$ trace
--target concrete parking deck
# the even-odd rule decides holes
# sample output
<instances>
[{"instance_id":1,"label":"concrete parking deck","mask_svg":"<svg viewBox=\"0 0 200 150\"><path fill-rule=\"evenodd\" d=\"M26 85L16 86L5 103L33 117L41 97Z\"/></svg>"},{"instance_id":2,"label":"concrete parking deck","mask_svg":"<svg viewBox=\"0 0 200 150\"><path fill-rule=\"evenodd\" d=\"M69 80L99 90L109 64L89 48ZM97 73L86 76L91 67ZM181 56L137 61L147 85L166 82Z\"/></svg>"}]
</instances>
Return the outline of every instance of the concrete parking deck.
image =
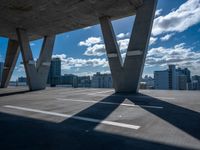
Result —
<instances>
[{"instance_id":1,"label":"concrete parking deck","mask_svg":"<svg viewBox=\"0 0 200 150\"><path fill-rule=\"evenodd\" d=\"M114 90L110 89L62 88L49 88L46 90L31 92L23 88L9 88L7 89L0 89L0 149L49 149L57 149L55 150L66 149L74 150L83 149L99 150L105 149L112 150L123 149L150 149L155 150L159 149L163 150L182 149L187 150L196 149L200 149L200 92L190 91L168 91L148 90L140 91L140 94L134 95L124 95L114 94Z\"/></svg>"}]
</instances>

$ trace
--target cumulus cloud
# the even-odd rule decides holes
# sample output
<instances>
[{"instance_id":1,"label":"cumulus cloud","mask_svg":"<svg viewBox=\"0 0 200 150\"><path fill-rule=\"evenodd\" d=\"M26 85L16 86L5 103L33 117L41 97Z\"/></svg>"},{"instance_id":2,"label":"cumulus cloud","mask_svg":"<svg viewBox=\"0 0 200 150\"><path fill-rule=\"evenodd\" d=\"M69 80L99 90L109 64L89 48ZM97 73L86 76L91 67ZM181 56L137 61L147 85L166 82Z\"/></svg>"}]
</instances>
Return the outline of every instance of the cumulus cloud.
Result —
<instances>
[{"instance_id":1,"label":"cumulus cloud","mask_svg":"<svg viewBox=\"0 0 200 150\"><path fill-rule=\"evenodd\" d=\"M162 11L162 9L158 9L157 11L156 9L155 16L155 17L160 16L160 15Z\"/></svg>"},{"instance_id":2,"label":"cumulus cloud","mask_svg":"<svg viewBox=\"0 0 200 150\"><path fill-rule=\"evenodd\" d=\"M84 55L91 56L101 56L105 54L105 45L103 44L97 44L87 47L86 52L85 50Z\"/></svg>"},{"instance_id":3,"label":"cumulus cloud","mask_svg":"<svg viewBox=\"0 0 200 150\"><path fill-rule=\"evenodd\" d=\"M161 39L161 41L166 41L170 39L174 34L175 33L170 33L172 34L167 34L159 39Z\"/></svg>"},{"instance_id":4,"label":"cumulus cloud","mask_svg":"<svg viewBox=\"0 0 200 150\"><path fill-rule=\"evenodd\" d=\"M90 46L94 44L100 43L102 41L101 37L90 37L84 41L80 41L79 44L79 46Z\"/></svg>"},{"instance_id":5,"label":"cumulus cloud","mask_svg":"<svg viewBox=\"0 0 200 150\"><path fill-rule=\"evenodd\" d=\"M93 26L89 26L82 29L87 30L91 28Z\"/></svg>"},{"instance_id":6,"label":"cumulus cloud","mask_svg":"<svg viewBox=\"0 0 200 150\"><path fill-rule=\"evenodd\" d=\"M200 52L198 51L194 51L190 46L189 48L183 43L181 43L169 48L161 47L153 48L149 50L147 55L146 64L148 66L165 66L169 64L174 64L181 67L187 67L192 70L192 72L200 74Z\"/></svg>"},{"instance_id":7,"label":"cumulus cloud","mask_svg":"<svg viewBox=\"0 0 200 150\"><path fill-rule=\"evenodd\" d=\"M126 33L119 33L116 37L120 39L126 38L130 36L130 33L128 32Z\"/></svg>"},{"instance_id":8,"label":"cumulus cloud","mask_svg":"<svg viewBox=\"0 0 200 150\"><path fill-rule=\"evenodd\" d=\"M106 59L105 58L101 59L100 58L88 59L84 59L78 58L68 57L64 54L58 54L51 56L54 58L60 58L61 60L61 65L62 69L69 69L75 67L89 67L87 66L98 67L96 66L107 67L108 65L108 63Z\"/></svg>"},{"instance_id":9,"label":"cumulus cloud","mask_svg":"<svg viewBox=\"0 0 200 150\"><path fill-rule=\"evenodd\" d=\"M19 65L15 67L15 69L17 72L24 73L25 72L24 65L20 63Z\"/></svg>"},{"instance_id":10,"label":"cumulus cloud","mask_svg":"<svg viewBox=\"0 0 200 150\"><path fill-rule=\"evenodd\" d=\"M127 39L121 39L123 40L118 40L117 42L119 46L119 48L121 52L122 53L126 52L128 47L129 41L131 40Z\"/></svg>"},{"instance_id":11,"label":"cumulus cloud","mask_svg":"<svg viewBox=\"0 0 200 150\"><path fill-rule=\"evenodd\" d=\"M160 16L155 19L154 18L153 30L152 28L152 33L154 36L165 33L170 32L182 32L189 28L190 27L200 22L200 0L188 0L179 7L178 9L174 10L173 10L168 14L164 16Z\"/></svg>"},{"instance_id":12,"label":"cumulus cloud","mask_svg":"<svg viewBox=\"0 0 200 150\"><path fill-rule=\"evenodd\" d=\"M84 41L80 41L78 45L81 46L85 46L87 47L84 53L84 55L91 56L101 56L106 54L105 45L103 42L102 38L100 37L90 37L88 38ZM121 33L117 35L118 40L117 41L117 42L119 46L119 48L122 54L126 52L129 44L129 38L126 38L130 36L130 35L129 31L128 33ZM150 40L150 45L155 44L157 40L157 37L151 37Z\"/></svg>"},{"instance_id":13,"label":"cumulus cloud","mask_svg":"<svg viewBox=\"0 0 200 150\"><path fill-rule=\"evenodd\" d=\"M35 44L36 43L32 42L31 41L30 46L35 46Z\"/></svg>"},{"instance_id":14,"label":"cumulus cloud","mask_svg":"<svg viewBox=\"0 0 200 150\"><path fill-rule=\"evenodd\" d=\"M150 37L150 41L149 45L151 45L155 44L158 38L156 37Z\"/></svg>"}]
</instances>

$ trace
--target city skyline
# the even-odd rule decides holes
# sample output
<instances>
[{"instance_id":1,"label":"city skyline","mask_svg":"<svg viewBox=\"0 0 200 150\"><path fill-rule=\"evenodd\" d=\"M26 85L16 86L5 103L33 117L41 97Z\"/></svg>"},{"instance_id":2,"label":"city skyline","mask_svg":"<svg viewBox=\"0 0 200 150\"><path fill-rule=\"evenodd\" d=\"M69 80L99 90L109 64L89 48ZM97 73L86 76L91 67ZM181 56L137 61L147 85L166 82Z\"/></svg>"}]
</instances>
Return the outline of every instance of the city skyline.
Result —
<instances>
[{"instance_id":1,"label":"city skyline","mask_svg":"<svg viewBox=\"0 0 200 150\"><path fill-rule=\"evenodd\" d=\"M172 90L200 90L200 77L199 75L191 76L191 71L187 68L183 68L177 67L174 65L170 65L169 64L168 69L158 71L156 70L154 71L154 75L153 77L146 75L144 76L146 77L141 78L140 84L140 88L143 89L151 89ZM66 74L62 75L61 72L61 60L58 58L52 58L51 63L50 70L48 76L47 85L51 87L61 86L66 87L72 87L76 88L80 87L101 88L113 88L113 83L111 74L109 74L97 72L91 76L79 76L72 74ZM17 82L11 82L10 81L11 85L18 86L22 86L27 85L27 79L28 78L20 76L16 81Z\"/></svg>"},{"instance_id":2,"label":"city skyline","mask_svg":"<svg viewBox=\"0 0 200 150\"><path fill-rule=\"evenodd\" d=\"M149 75L153 76L153 71L166 69L168 64L174 64L183 68L188 67L191 71L193 76L194 74L200 75L200 29L200 18L198 14L200 13L200 0L192 0L188 1L184 0L177 0L172 3L168 3L164 0L160 0L158 3L152 34L149 45L149 48L143 75ZM109 68L107 62L107 58L105 54L104 44L101 31L99 25L93 26L78 30L57 35L53 53L53 57L59 57L62 61L62 73L64 74L89 75L95 74L96 72L109 73ZM113 21L114 28L117 39L120 46L122 56L125 56L134 17L129 17ZM25 76L23 65L19 63L23 60L20 55L11 80L15 80L18 76ZM39 48L41 48L42 40L31 41L30 45L33 51L33 55L35 59L39 56ZM4 61L7 44L8 39L1 37L0 40L0 61Z\"/></svg>"}]
</instances>

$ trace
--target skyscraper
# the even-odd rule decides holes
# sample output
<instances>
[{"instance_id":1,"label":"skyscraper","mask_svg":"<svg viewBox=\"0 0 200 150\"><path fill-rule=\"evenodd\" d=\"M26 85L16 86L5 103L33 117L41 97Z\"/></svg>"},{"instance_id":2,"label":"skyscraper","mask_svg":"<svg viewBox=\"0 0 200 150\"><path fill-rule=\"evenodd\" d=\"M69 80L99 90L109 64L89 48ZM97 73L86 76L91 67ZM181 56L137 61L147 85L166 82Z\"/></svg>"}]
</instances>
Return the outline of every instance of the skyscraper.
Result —
<instances>
[{"instance_id":1,"label":"skyscraper","mask_svg":"<svg viewBox=\"0 0 200 150\"><path fill-rule=\"evenodd\" d=\"M55 86L59 84L60 84L61 76L61 62L60 58L53 58L51 61L50 71L49 72L48 79L47 83L51 85L51 86Z\"/></svg>"},{"instance_id":2,"label":"skyscraper","mask_svg":"<svg viewBox=\"0 0 200 150\"><path fill-rule=\"evenodd\" d=\"M154 74L155 89L162 89L179 90L184 90L188 89L188 85L191 81L190 76L190 70L186 69L188 68L183 69L179 68L177 70L175 65L169 65L169 68L167 70L159 71L155 71Z\"/></svg>"},{"instance_id":3,"label":"skyscraper","mask_svg":"<svg viewBox=\"0 0 200 150\"><path fill-rule=\"evenodd\" d=\"M95 88L110 88L114 87L112 85L112 79L111 74L100 74L100 72L97 72L97 73L93 75L91 83L91 86Z\"/></svg>"}]
</instances>

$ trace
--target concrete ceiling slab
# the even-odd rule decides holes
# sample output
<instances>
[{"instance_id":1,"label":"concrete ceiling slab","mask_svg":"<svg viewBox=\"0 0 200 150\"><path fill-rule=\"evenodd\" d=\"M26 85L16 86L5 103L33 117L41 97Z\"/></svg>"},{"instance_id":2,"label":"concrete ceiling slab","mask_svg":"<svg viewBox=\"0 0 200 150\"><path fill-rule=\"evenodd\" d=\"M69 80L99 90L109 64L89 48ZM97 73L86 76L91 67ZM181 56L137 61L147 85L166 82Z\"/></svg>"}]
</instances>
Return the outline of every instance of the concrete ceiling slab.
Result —
<instances>
[{"instance_id":1,"label":"concrete ceiling slab","mask_svg":"<svg viewBox=\"0 0 200 150\"><path fill-rule=\"evenodd\" d=\"M16 28L21 28L26 29L28 33L31 40L40 38L46 35L56 34L70 31L78 29L97 24L99 23L99 17L106 16L110 16L112 20L133 15L135 14L137 8L141 6L144 0L22 0L18 1L14 0L1 0L0 11L0 36L9 37L7 38L16 39Z\"/></svg>"}]
</instances>

